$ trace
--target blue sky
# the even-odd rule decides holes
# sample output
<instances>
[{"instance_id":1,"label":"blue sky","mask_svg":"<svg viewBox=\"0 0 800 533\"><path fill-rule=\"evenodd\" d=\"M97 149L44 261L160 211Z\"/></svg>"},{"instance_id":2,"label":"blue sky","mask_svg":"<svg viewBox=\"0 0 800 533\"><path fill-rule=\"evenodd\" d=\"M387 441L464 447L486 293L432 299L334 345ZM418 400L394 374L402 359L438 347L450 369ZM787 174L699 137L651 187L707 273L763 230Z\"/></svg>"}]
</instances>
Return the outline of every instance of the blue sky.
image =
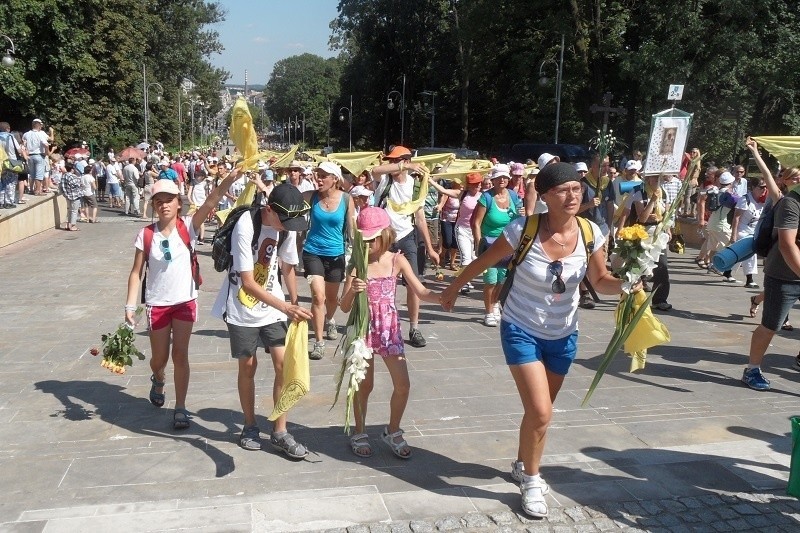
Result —
<instances>
[{"instance_id":1,"label":"blue sky","mask_svg":"<svg viewBox=\"0 0 800 533\"><path fill-rule=\"evenodd\" d=\"M330 32L329 24L337 15L338 0L217 0L226 11L226 21L214 26L225 49L221 54L212 55L210 60L213 65L229 70L231 76L227 83L244 84L245 68L248 72L248 84L265 84L275 63L284 58L309 52L323 57L331 57L337 54L327 48Z\"/></svg>"}]
</instances>

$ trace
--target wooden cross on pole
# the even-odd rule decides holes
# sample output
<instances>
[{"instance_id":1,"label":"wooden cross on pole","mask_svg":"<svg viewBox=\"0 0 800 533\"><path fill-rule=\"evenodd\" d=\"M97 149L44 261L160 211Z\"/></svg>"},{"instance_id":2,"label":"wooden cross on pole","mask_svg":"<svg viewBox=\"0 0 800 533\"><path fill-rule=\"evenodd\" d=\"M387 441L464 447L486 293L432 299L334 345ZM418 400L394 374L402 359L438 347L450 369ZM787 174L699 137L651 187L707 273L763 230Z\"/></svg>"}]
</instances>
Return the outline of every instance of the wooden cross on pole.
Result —
<instances>
[{"instance_id":1,"label":"wooden cross on pole","mask_svg":"<svg viewBox=\"0 0 800 533\"><path fill-rule=\"evenodd\" d=\"M606 92L603 96L602 105L594 104L590 106L590 111L592 114L603 113L603 119L602 132L605 133L608 128L608 123L609 115L613 113L621 116L627 114L627 109L620 107L615 108L611 107L611 101L613 97L612 93Z\"/></svg>"}]
</instances>

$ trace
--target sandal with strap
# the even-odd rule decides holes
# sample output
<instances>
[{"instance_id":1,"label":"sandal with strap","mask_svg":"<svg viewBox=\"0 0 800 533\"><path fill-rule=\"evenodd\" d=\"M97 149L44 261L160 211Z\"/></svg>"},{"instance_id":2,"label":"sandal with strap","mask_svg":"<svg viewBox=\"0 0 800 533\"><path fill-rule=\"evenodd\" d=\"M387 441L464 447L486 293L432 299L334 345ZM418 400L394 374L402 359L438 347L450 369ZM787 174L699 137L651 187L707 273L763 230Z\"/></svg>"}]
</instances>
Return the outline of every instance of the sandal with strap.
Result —
<instances>
[{"instance_id":1,"label":"sandal with strap","mask_svg":"<svg viewBox=\"0 0 800 533\"><path fill-rule=\"evenodd\" d=\"M191 417L189 412L184 408L175 408L173 418L173 428L177 430L186 429L190 427L190 423Z\"/></svg>"},{"instance_id":2,"label":"sandal with strap","mask_svg":"<svg viewBox=\"0 0 800 533\"><path fill-rule=\"evenodd\" d=\"M150 380L152 384L149 395L149 399L152 404L157 407L162 407L165 402L165 393L156 393L156 388L163 388L166 383L157 381L155 374L151 374Z\"/></svg>"},{"instance_id":3,"label":"sandal with strap","mask_svg":"<svg viewBox=\"0 0 800 533\"><path fill-rule=\"evenodd\" d=\"M399 458L404 459L409 459L412 455L412 451L403 437L404 431L401 429L393 433L389 433L388 426L383 430L382 439L390 448L393 454ZM401 438L399 442L395 441L396 438Z\"/></svg>"},{"instance_id":4,"label":"sandal with strap","mask_svg":"<svg viewBox=\"0 0 800 533\"><path fill-rule=\"evenodd\" d=\"M299 460L305 458L308 454L307 449L301 444L295 441L294 437L289 432L277 433L273 432L270 438L270 443L276 450L281 451L291 458Z\"/></svg>"},{"instance_id":5,"label":"sandal with strap","mask_svg":"<svg viewBox=\"0 0 800 533\"><path fill-rule=\"evenodd\" d=\"M751 305L749 311L751 319L752 318L756 317L760 305L756 300L756 296L752 296L750 299Z\"/></svg>"},{"instance_id":6,"label":"sandal with strap","mask_svg":"<svg viewBox=\"0 0 800 533\"><path fill-rule=\"evenodd\" d=\"M369 436L365 433L362 433L351 436L350 440L351 450L357 457L367 458L373 456L373 451L369 442Z\"/></svg>"}]
</instances>

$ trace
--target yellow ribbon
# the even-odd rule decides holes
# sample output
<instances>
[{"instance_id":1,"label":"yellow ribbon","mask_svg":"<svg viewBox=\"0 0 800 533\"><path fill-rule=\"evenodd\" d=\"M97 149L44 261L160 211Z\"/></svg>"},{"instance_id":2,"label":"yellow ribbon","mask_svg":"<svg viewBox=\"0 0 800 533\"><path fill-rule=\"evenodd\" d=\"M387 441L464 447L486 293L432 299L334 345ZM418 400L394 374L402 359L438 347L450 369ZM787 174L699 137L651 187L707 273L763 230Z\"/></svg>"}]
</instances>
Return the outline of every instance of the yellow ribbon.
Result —
<instances>
[{"instance_id":1,"label":"yellow ribbon","mask_svg":"<svg viewBox=\"0 0 800 533\"><path fill-rule=\"evenodd\" d=\"M624 344L624 351L631 356L630 373L645 368L647 349L670 342L670 333L664 324L654 316L649 306ZM634 315L648 297L643 290L633 294L633 305L631 314ZM617 321L622 310L622 302L619 303L615 312Z\"/></svg>"}]
</instances>

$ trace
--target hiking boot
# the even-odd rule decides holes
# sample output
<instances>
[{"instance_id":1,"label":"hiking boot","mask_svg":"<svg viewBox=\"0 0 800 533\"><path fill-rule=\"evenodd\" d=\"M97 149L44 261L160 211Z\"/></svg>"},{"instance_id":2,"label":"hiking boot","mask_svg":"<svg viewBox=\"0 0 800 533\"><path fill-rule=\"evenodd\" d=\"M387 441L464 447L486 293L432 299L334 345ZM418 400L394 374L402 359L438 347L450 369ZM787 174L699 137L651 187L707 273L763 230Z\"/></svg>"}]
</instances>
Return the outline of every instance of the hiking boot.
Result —
<instances>
[{"instance_id":1,"label":"hiking boot","mask_svg":"<svg viewBox=\"0 0 800 533\"><path fill-rule=\"evenodd\" d=\"M752 389L759 391L765 391L770 389L770 382L763 375L760 368L746 369L743 371L742 382Z\"/></svg>"},{"instance_id":2,"label":"hiking boot","mask_svg":"<svg viewBox=\"0 0 800 533\"><path fill-rule=\"evenodd\" d=\"M332 319L326 323L325 329L324 338L328 340L338 340L338 332L335 320Z\"/></svg>"},{"instance_id":3,"label":"hiking boot","mask_svg":"<svg viewBox=\"0 0 800 533\"><path fill-rule=\"evenodd\" d=\"M586 292L581 294L579 302L579 307L586 309L595 309L595 303L590 293Z\"/></svg>"},{"instance_id":4,"label":"hiking boot","mask_svg":"<svg viewBox=\"0 0 800 533\"><path fill-rule=\"evenodd\" d=\"M324 355L325 343L321 341L315 341L313 345L312 349L309 353L309 359L314 360L321 360Z\"/></svg>"},{"instance_id":5,"label":"hiking boot","mask_svg":"<svg viewBox=\"0 0 800 533\"><path fill-rule=\"evenodd\" d=\"M415 328L410 330L409 335L409 343L412 347L419 348L426 346L427 342L421 333L418 329Z\"/></svg>"},{"instance_id":6,"label":"hiking boot","mask_svg":"<svg viewBox=\"0 0 800 533\"><path fill-rule=\"evenodd\" d=\"M245 426L240 434L239 443L240 447L246 450L257 451L261 449L260 432L258 426Z\"/></svg>"}]
</instances>

